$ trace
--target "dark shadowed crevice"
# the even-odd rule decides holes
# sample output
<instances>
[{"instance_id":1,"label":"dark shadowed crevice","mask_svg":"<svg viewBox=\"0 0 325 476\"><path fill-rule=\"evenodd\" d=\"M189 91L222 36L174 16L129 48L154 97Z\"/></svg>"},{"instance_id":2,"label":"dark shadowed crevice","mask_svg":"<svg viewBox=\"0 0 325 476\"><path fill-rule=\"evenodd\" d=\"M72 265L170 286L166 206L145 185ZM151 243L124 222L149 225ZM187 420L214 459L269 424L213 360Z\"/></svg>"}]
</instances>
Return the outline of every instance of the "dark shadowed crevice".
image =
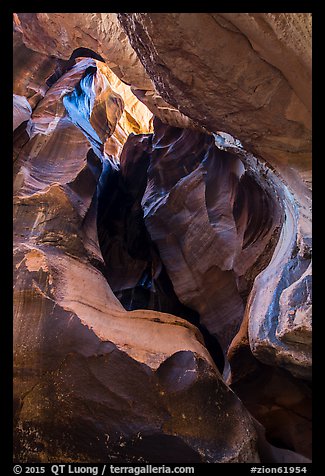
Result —
<instances>
[{"instance_id":1,"label":"dark shadowed crevice","mask_svg":"<svg viewBox=\"0 0 325 476\"><path fill-rule=\"evenodd\" d=\"M158 172L150 177L159 183L152 200L153 204L167 193L169 180L181 180L189 176L201 167L204 171L204 204L207 208L209 224L213 229L218 228L221 219L220 210L233 216L235 226L233 239L241 240L242 251L250 253L250 247L260 242L274 228L275 206L274 197L268 194L252 175L244 173L244 166L234 154L215 150L213 137L207 135L197 136L191 132L170 128L156 122L155 134L131 134L123 148L119 163L111 163L111 157L103 154L104 145L93 129L90 120L93 101L91 90L92 78L95 68L90 66L73 92L66 96L63 101L72 122L80 128L92 144L92 150L88 154L88 167L98 169L97 206L97 227L98 239L105 265L100 267L112 290L126 310L153 310L179 316L196 326L201 332L206 347L219 370L226 379L230 371L229 363L225 357L225 349L221 346L217 335L206 327L199 312L181 302L176 294L172 280L161 257L159 247L149 232L144 218L143 197L147 191L150 180L149 169L156 163ZM256 263L252 261L236 290L244 300L251 288ZM273 432L268 422L264 422L268 441L289 450L296 448L285 438ZM223 203L232 203L232 209L227 212ZM249 410L261 421L260 415L248 406ZM266 244L264 249L262 269L265 263ZM229 239L225 251L229 245L235 245ZM272 254L274 243L267 254ZM218 286L214 283L215 289L220 293ZM228 295L229 301L235 296ZM248 253L248 265L251 259ZM226 194L229 198L223 199Z\"/></svg>"},{"instance_id":2,"label":"dark shadowed crevice","mask_svg":"<svg viewBox=\"0 0 325 476\"><path fill-rule=\"evenodd\" d=\"M15 14L15 92L21 99L19 114L30 105L33 117L23 123L18 113L14 122L15 221L14 406L15 441L14 448L16 462L54 462L58 460L82 462L171 463L187 464L201 462L295 463L311 457L311 385L298 375L309 375L311 297L309 203L304 182L310 179L305 162L309 141L309 119L288 82L244 43L232 42L233 31L213 22L210 33L207 17L182 18L144 14L81 14L73 15ZM198 45L211 43L216 30L215 40L222 41L212 56L217 67L187 39L199 37ZM305 33L291 36L290 18L270 21L282 35L303 40ZM257 40L264 35L244 24ZM218 127L239 135L243 143L226 133ZM171 50L163 39L166 31L172 44ZM236 57L246 58L244 71ZM271 55L273 37L265 54ZM154 118L144 105L159 116ZM206 353L205 346L221 374ZM143 104L136 103L132 91Z\"/></svg>"},{"instance_id":3,"label":"dark shadowed crevice","mask_svg":"<svg viewBox=\"0 0 325 476\"><path fill-rule=\"evenodd\" d=\"M121 170L107 169L106 173L102 175L98 189L98 211L97 220L99 244L107 267L103 272L115 295L127 310L148 309L171 314L181 317L194 325L200 330L207 348L221 373L224 367L224 357L222 349L216 337L210 334L206 327L200 323L200 314L179 301L165 267L161 261L158 249L152 240L145 226L141 204L141 199L147 183L146 173L149 162L149 155L143 154L144 164L141 171L139 167L138 179L136 184L128 184L122 175Z\"/></svg>"},{"instance_id":4,"label":"dark shadowed crevice","mask_svg":"<svg viewBox=\"0 0 325 476\"><path fill-rule=\"evenodd\" d=\"M237 394L248 410L264 427L266 440L276 447L290 450L311 459L312 405L310 382L293 377L287 370L263 364L250 355L249 360L242 355L242 361L250 362L250 370L245 377L240 379L231 385L232 390Z\"/></svg>"},{"instance_id":5,"label":"dark shadowed crevice","mask_svg":"<svg viewBox=\"0 0 325 476\"><path fill-rule=\"evenodd\" d=\"M99 243L106 265L105 276L113 292L127 310L148 309L173 314L188 320L198 327L203 335L208 349L226 378L231 374L229 364L225 365L227 349L240 327L247 298L256 275L253 270L265 267L277 240L270 240L279 226L281 218L278 205L273 195L261 186L258 179L249 171L236 153L218 149L212 135L168 126L154 118L154 134L131 134L123 148L117 170L108 169L101 177L98 189L98 213L97 222ZM272 241L271 250L267 245Z\"/></svg>"},{"instance_id":6,"label":"dark shadowed crevice","mask_svg":"<svg viewBox=\"0 0 325 476\"><path fill-rule=\"evenodd\" d=\"M105 63L105 61L99 54L88 48L81 47L74 50L68 60L59 59L61 58L56 59L56 65L54 73L49 77L47 78L46 83L47 86L50 87L64 74L73 67L76 63L76 59L83 57L88 58L92 58L101 62Z\"/></svg>"}]
</instances>

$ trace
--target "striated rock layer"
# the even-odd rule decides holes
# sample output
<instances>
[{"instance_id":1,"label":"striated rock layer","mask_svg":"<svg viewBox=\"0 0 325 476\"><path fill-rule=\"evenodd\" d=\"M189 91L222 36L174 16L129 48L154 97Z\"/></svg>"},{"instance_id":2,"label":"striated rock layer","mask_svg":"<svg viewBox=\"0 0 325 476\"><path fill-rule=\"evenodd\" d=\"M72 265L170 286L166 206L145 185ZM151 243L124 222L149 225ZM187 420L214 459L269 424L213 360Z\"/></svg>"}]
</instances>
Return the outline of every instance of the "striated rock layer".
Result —
<instances>
[{"instance_id":1,"label":"striated rock layer","mask_svg":"<svg viewBox=\"0 0 325 476\"><path fill-rule=\"evenodd\" d=\"M311 129L310 100L311 90L310 55L310 42L311 20L309 14L141 14L119 14L119 18L150 77L165 100L211 131L225 130L241 140L246 148L270 163L281 177L281 182L277 188L282 190L285 221L272 261L256 281L248 304L250 313L249 336L251 348L255 356L264 362L284 366L298 376L310 378L310 353L311 305L310 279L311 233L310 211L311 207L310 184Z\"/></svg>"},{"instance_id":2,"label":"striated rock layer","mask_svg":"<svg viewBox=\"0 0 325 476\"><path fill-rule=\"evenodd\" d=\"M134 92L161 120L173 126L192 127L203 127L211 132L226 131L240 139L246 149L267 161L281 178L287 196L285 213L288 217L276 253L278 257L255 285L250 304L252 319L250 330L252 351L263 361L266 352L273 362L296 361L296 356L278 357L280 347L298 343L295 335L310 331L310 303L305 307L303 296L311 292L302 290L299 280L305 272L311 251L310 190L311 168L311 14L268 13L232 14L222 13L181 13L59 14L17 14L16 22L27 47L44 54L67 58L81 45L101 55L121 79L131 85ZM297 282L296 302L292 311L297 317L294 325L281 309L280 296L290 286L295 287ZM282 321L279 330L269 329L264 337L259 331L270 318L271 311L273 321ZM263 288L268 281L268 298L264 298ZM304 367L310 366L310 359L306 354ZM158 96L166 102L157 107ZM274 295L277 305L271 307ZM308 260L300 265L300 257ZM299 337L298 348L303 339Z\"/></svg>"},{"instance_id":3,"label":"striated rock layer","mask_svg":"<svg viewBox=\"0 0 325 476\"><path fill-rule=\"evenodd\" d=\"M295 462L310 457L311 297L310 95L311 23L310 14L237 14L127 13L113 14L18 13L14 15L14 101L15 308L14 325L15 457L17 461L93 461L140 462ZM226 366L222 378L217 368L224 367L212 351L221 348ZM267 440L287 450L274 449Z\"/></svg>"},{"instance_id":4,"label":"striated rock layer","mask_svg":"<svg viewBox=\"0 0 325 476\"><path fill-rule=\"evenodd\" d=\"M87 49L100 55L113 72L126 84L132 86L133 93L155 114L175 126L194 126L193 121L181 113L174 107L164 101L156 89L131 45L128 37L118 19L117 13L76 13L72 15L64 13L17 13L18 28L23 32L23 39L26 47L43 55L51 55L57 58L69 59L75 50L81 49Z\"/></svg>"},{"instance_id":5,"label":"striated rock layer","mask_svg":"<svg viewBox=\"0 0 325 476\"><path fill-rule=\"evenodd\" d=\"M145 224L152 239L157 245L160 257L171 279L178 298L185 304L199 312L201 321L211 333L218 337L225 351L239 328L243 314L244 297L248 294L253 280L252 269L268 245L270 254L270 239L277 234L282 221L280 198L270 184L259 185L252 170L246 168L238 155L217 149L213 135L168 127L155 118L153 136L130 137L125 146L121 158L121 175L129 194L135 197L126 219L130 221L130 215L141 216L141 200ZM115 289L134 286L139 280L146 266L146 260L138 260L137 268L133 268L133 275L126 271L127 261L121 258L121 271L115 270L116 254L112 249L109 256L105 253L110 275L109 280ZM157 281L160 273L159 267L153 258L152 278ZM136 263L132 257L134 243L125 243L129 251L129 263ZM144 186L139 179L142 174ZM134 230L131 237L135 240Z\"/></svg>"},{"instance_id":6,"label":"striated rock layer","mask_svg":"<svg viewBox=\"0 0 325 476\"><path fill-rule=\"evenodd\" d=\"M121 174L124 179L124 187L133 197L125 219L130 225L133 215L135 223L128 239L118 248L110 240L110 256L105 252L110 282L115 290L135 287L147 266L150 245L144 228L137 239L135 230L140 230L141 200L146 227L158 248L160 256L181 302L199 312L201 323L217 338L226 352L242 321L244 306L254 282L254 287L249 300L247 313L257 312L250 321L250 340L253 351L263 362L284 366L299 377L309 378L311 365L310 312L310 263L310 255L295 252L292 248L296 235L289 221L296 219L292 196L282 181L262 163L257 163L254 157L235 147L223 151L216 147L214 136L165 126L156 119L154 135L133 137L128 140L121 156ZM134 259L136 240L146 242L147 256ZM157 259L153 256L151 276L156 283L160 273ZM267 320L259 313L267 298L270 302ZM280 308L274 305L274 285L277 289ZM140 175L148 179L146 190L139 179ZM256 288L265 275L265 284ZM279 256L283 258L283 265L279 265ZM124 257L117 258L117 253L124 253ZM305 274L300 278L299 273L305 269ZM127 223L121 236L125 236ZM264 267L265 271L255 278ZM115 232L110 230L111 239ZM258 302L259 294L263 302ZM110 216L114 212L109 208ZM283 266L283 275L279 273Z\"/></svg>"},{"instance_id":7,"label":"striated rock layer","mask_svg":"<svg viewBox=\"0 0 325 476\"><path fill-rule=\"evenodd\" d=\"M297 162L300 157L311 151L310 125L311 97L311 16L307 14L266 14L170 13L161 14L143 13L120 13L118 17L148 74L159 92L167 102L211 131L224 130L241 140L246 148L265 158Z\"/></svg>"},{"instance_id":8,"label":"striated rock layer","mask_svg":"<svg viewBox=\"0 0 325 476\"><path fill-rule=\"evenodd\" d=\"M14 383L15 407L15 461L76 461L157 462L194 462L259 461L256 444L257 436L252 419L234 393L225 385L198 332L194 326L175 316L145 310L126 312L115 297L99 269L103 265L94 227L96 220L96 184L104 167L116 168L116 163L105 152L104 139L113 133L123 110L123 100L106 85L104 76L93 59L82 59L53 84L33 112L30 141L22 147L17 163L21 165L15 181L15 204ZM97 121L103 107L108 111L106 123ZM91 91L98 91L95 100L91 101Z\"/></svg>"},{"instance_id":9,"label":"striated rock layer","mask_svg":"<svg viewBox=\"0 0 325 476\"><path fill-rule=\"evenodd\" d=\"M156 121L153 139L153 150L149 167L147 188L142 199L145 221L152 238L157 244L163 261L180 300L199 312L202 322L212 334L216 334L225 352L239 327L242 320L244 306L243 296L249 292L252 269L281 223L281 212L277 203L278 197L273 189L264 190L246 169L239 157L226 151L221 151L216 147L214 137L210 135L168 127Z\"/></svg>"}]
</instances>

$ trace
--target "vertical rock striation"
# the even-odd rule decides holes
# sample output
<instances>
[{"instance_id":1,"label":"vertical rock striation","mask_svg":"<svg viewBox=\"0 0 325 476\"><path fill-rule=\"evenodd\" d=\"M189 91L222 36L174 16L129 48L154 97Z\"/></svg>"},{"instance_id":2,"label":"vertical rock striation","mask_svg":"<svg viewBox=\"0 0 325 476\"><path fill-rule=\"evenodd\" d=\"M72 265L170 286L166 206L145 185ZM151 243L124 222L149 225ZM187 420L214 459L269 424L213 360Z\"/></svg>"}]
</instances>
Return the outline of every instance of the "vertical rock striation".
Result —
<instances>
[{"instance_id":1,"label":"vertical rock striation","mask_svg":"<svg viewBox=\"0 0 325 476\"><path fill-rule=\"evenodd\" d=\"M311 86L310 14L266 13L122 13L116 14L14 13L14 261L15 265L14 330L15 460L19 462L62 461L183 463L206 462L305 462L311 455L310 435L311 321ZM227 365L221 378L222 365L212 352L221 348Z\"/></svg>"},{"instance_id":2,"label":"vertical rock striation","mask_svg":"<svg viewBox=\"0 0 325 476\"><path fill-rule=\"evenodd\" d=\"M269 265L255 282L248 305L250 317L249 333L250 345L255 356L264 362L286 367L295 375L309 378L311 361L310 356L311 293L306 283L311 281L304 275L307 269L310 276L311 238L311 194L310 190L311 152L311 16L307 14L205 14L175 13L171 14L121 13L119 18L155 87L166 101L211 132L224 130L241 140L245 148L267 162L281 179L276 188L282 193L284 223L274 255Z\"/></svg>"},{"instance_id":3,"label":"vertical rock striation","mask_svg":"<svg viewBox=\"0 0 325 476\"><path fill-rule=\"evenodd\" d=\"M252 269L281 224L281 209L276 191L269 186L261 187L255 179L253 171L246 168L239 156L217 148L213 135L187 130L178 129L163 125L159 120L155 120L155 130L152 142L152 148L147 187L142 200L146 225L159 250L161 258L173 283L175 291L181 301L199 312L202 323L218 338L225 352L240 326L244 308L244 298L250 290Z\"/></svg>"},{"instance_id":4,"label":"vertical rock striation","mask_svg":"<svg viewBox=\"0 0 325 476\"><path fill-rule=\"evenodd\" d=\"M81 59L51 86L33 112L30 139L22 148L16 163L18 170L15 181L15 220L14 263L15 267L14 324L15 461L42 462L60 461L99 462L109 460L119 462L192 462L259 461L256 444L257 437L252 419L239 400L223 381L203 343L202 337L194 326L172 315L143 310L126 312L112 292L100 270L103 264L96 233L97 184L103 169L117 168L116 160L106 154L104 140L113 134L124 109L122 98L113 91L93 59Z\"/></svg>"}]
</instances>

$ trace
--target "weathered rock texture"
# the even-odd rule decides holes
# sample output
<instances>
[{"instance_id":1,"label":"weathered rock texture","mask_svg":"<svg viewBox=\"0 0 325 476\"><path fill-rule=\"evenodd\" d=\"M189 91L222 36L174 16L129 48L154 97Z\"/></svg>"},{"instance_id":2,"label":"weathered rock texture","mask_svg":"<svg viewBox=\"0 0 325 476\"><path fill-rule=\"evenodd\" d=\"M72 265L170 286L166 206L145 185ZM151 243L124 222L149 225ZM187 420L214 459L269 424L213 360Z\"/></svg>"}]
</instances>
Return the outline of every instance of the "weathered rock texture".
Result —
<instances>
[{"instance_id":1,"label":"weathered rock texture","mask_svg":"<svg viewBox=\"0 0 325 476\"><path fill-rule=\"evenodd\" d=\"M17 461L60 461L175 462L295 462L310 456L310 390L307 382L311 376L311 232L310 161L311 23L310 14L128 13L113 14L17 13L14 19L15 322L15 457ZM275 450L266 441L263 432L227 384L237 392L253 416L264 426L266 439L287 450ZM222 349L225 359L224 382L216 366L223 367L211 347ZM197 328L216 339L208 344Z\"/></svg>"},{"instance_id":2,"label":"weathered rock texture","mask_svg":"<svg viewBox=\"0 0 325 476\"><path fill-rule=\"evenodd\" d=\"M51 75L55 67L55 59L47 53L45 54L39 53L26 47L23 42L22 31L20 25L14 22L13 47L14 51L13 60L13 92L17 95L26 97L31 107L34 108L36 105L43 97L48 88L46 82L47 78Z\"/></svg>"},{"instance_id":3,"label":"weathered rock texture","mask_svg":"<svg viewBox=\"0 0 325 476\"><path fill-rule=\"evenodd\" d=\"M276 260L276 266L265 271L271 300L274 293L278 295L301 276L293 275L288 264L290 277L282 279L280 284L271 274L274 268L277 275L291 260L297 246L304 257L311 252L310 193L309 189L311 140L310 133L311 61L311 16L307 14L190 14L186 13L164 14L137 13L119 14L17 14L25 44L39 52L67 58L77 46L88 47L100 54L123 80L132 85L134 91L159 118L172 125L181 124L171 117L173 110L180 111L197 123L211 131L225 130L241 140L246 148L271 163L281 175L291 197L286 214L292 217L292 226L280 259ZM252 314L260 315L263 322L268 321L269 302L260 299L257 292ZM153 102L158 92L170 106L157 109ZM259 355L256 331L252 331L252 349ZM309 328L309 312L302 326ZM283 343L285 332L283 325L279 333ZM262 337L262 342L269 346L267 337ZM301 316L302 303L296 303ZM279 313L275 310L274 320L279 319ZM181 126L190 125L184 121Z\"/></svg>"},{"instance_id":4,"label":"weathered rock texture","mask_svg":"<svg viewBox=\"0 0 325 476\"><path fill-rule=\"evenodd\" d=\"M212 334L216 335L225 351L238 330L243 317L244 303L242 297L250 291L252 269L281 224L281 211L278 205L279 198L271 187L263 190L251 171L247 171L239 156L217 149L213 136L188 130L177 129L165 126L157 120L153 137L151 159L148 171L148 184L142 200L145 222L153 240L157 243L161 258L173 283L176 293L181 301L198 311L202 322Z\"/></svg>"},{"instance_id":5,"label":"weathered rock texture","mask_svg":"<svg viewBox=\"0 0 325 476\"><path fill-rule=\"evenodd\" d=\"M137 97L148 106L151 111L175 126L193 126L193 122L174 107L165 102L155 88L131 44L119 21L116 13L92 13L88 14L82 13L71 14L59 13L26 13L18 13L17 20L20 29L23 33L24 42L27 47L42 54L54 56L68 60L75 50L81 47L88 48L102 57L113 72L125 83L132 86L132 90ZM42 42L38 41L42 37Z\"/></svg>"},{"instance_id":6,"label":"weathered rock texture","mask_svg":"<svg viewBox=\"0 0 325 476\"><path fill-rule=\"evenodd\" d=\"M264 359L257 360L251 353L248 328L252 321L249 304L246 308L245 315L240 330L234 339L228 352L228 357L232 371L228 382L249 409L252 415L260 421L266 430L266 434L269 440L277 446L283 446L311 458L311 407L312 403L311 394L311 385L305 379L310 378L310 346L292 341L286 345L277 341L277 354L283 358L282 366L286 367L295 375L305 377L303 379L295 378L274 361L275 350L273 356L269 353L267 359L265 354ZM275 335L271 348L275 349ZM306 354L309 362L306 367ZM296 362L291 358L296 355ZM275 326L270 318L271 325ZM259 360L265 361L263 365ZM309 335L306 333L305 338Z\"/></svg>"},{"instance_id":7,"label":"weathered rock texture","mask_svg":"<svg viewBox=\"0 0 325 476\"><path fill-rule=\"evenodd\" d=\"M273 165L282 176L286 219L272 262L255 282L249 305L251 315L249 333L252 350L260 360L284 365L296 374L307 378L310 373L310 292L302 275L310 264L311 235L309 186L311 141L310 132L311 58L310 41L311 19L309 15L301 14L119 14L119 18L151 79L164 99L210 131L225 130L241 140L245 147ZM167 39L163 32L170 32Z\"/></svg>"},{"instance_id":8,"label":"weathered rock texture","mask_svg":"<svg viewBox=\"0 0 325 476\"><path fill-rule=\"evenodd\" d=\"M26 97L14 94L13 97L13 131L21 124L26 121L28 121L31 115L32 111L31 107L29 103L26 98Z\"/></svg>"},{"instance_id":9,"label":"weathered rock texture","mask_svg":"<svg viewBox=\"0 0 325 476\"><path fill-rule=\"evenodd\" d=\"M298 380L282 369L261 364L256 360L254 370L242 380L234 383L231 387L241 399L252 415L265 427L268 440L276 446L284 447L310 458L312 457L311 445L312 437L312 408L311 389L307 383Z\"/></svg>"},{"instance_id":10,"label":"weathered rock texture","mask_svg":"<svg viewBox=\"0 0 325 476\"><path fill-rule=\"evenodd\" d=\"M32 113L31 139L22 149L17 160L20 166L15 183L15 260L14 379L16 432L15 437L15 461L105 461L109 459L119 462L190 462L259 461L256 446L257 437L251 418L237 397L224 383L203 343L201 335L194 326L174 316L145 310L126 312L113 294L100 271L102 261L94 230L96 218L96 183L103 167L115 167L104 151L104 139L112 135L123 111L123 99L112 91L104 75L92 59L81 59L49 88L44 98ZM93 102L91 94L95 91L96 95Z\"/></svg>"},{"instance_id":11,"label":"weathered rock texture","mask_svg":"<svg viewBox=\"0 0 325 476\"><path fill-rule=\"evenodd\" d=\"M290 158L296 161L300 154L306 154L310 149L311 58L310 49L311 18L307 15L273 14L199 14L195 13L157 14L119 14L119 18L129 36L132 45L137 52L148 74L165 100L211 131L224 130L239 138L246 147L265 158L282 156L286 161Z\"/></svg>"},{"instance_id":12,"label":"weathered rock texture","mask_svg":"<svg viewBox=\"0 0 325 476\"><path fill-rule=\"evenodd\" d=\"M228 14L182 13L152 14L148 13L106 14L78 14L50 13L27 14L19 13L18 19L25 43L29 48L44 54L68 59L74 50L82 45L100 54L115 73L134 90L156 115L172 125L182 125L173 123L172 115L182 111L193 120L211 131L224 130L239 138L246 147L267 159L289 161L305 169L307 164L300 163L310 155L311 145L310 131L311 117L311 14ZM168 102L158 109L155 100L159 94Z\"/></svg>"}]
</instances>

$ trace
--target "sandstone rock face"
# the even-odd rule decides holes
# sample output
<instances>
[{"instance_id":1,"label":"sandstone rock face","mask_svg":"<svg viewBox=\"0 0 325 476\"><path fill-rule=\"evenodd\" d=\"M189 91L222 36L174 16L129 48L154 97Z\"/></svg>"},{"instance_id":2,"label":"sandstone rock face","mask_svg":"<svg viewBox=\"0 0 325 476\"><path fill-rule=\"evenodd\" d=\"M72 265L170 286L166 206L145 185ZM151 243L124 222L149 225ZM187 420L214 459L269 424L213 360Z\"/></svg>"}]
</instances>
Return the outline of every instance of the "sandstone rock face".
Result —
<instances>
[{"instance_id":1,"label":"sandstone rock face","mask_svg":"<svg viewBox=\"0 0 325 476\"><path fill-rule=\"evenodd\" d=\"M124 27L148 74L165 100L210 131L223 130L240 139L246 147L265 159L279 156L296 163L300 155L311 150L310 134L311 60L310 49L311 17L304 14L216 14L178 13L172 14L128 13L119 15L119 20Z\"/></svg>"},{"instance_id":2,"label":"sandstone rock face","mask_svg":"<svg viewBox=\"0 0 325 476\"><path fill-rule=\"evenodd\" d=\"M127 13L118 16L152 81L164 99L192 119L213 133L218 130L229 132L243 143L246 149L270 163L281 176L288 198L284 200L286 207L286 222L276 254L279 258L271 262L275 265L265 270L263 280L256 281L251 301L251 342L253 353L263 360L261 346L278 356L272 360L294 370L295 362L305 368L310 366L310 348L301 349L301 345L293 343L289 347L273 335L278 317L277 304L270 308L274 300L278 300L285 288L298 280L309 265L309 259L294 257L295 249L301 250L298 255L309 256L311 248L311 223L310 219L311 201L310 187L311 167L311 106L311 16L307 14L173 14ZM310 327L310 309L301 327ZM264 298L264 286L267 281L269 300ZM309 371L298 370L298 374L307 376ZM303 308L303 296L297 306ZM278 284L279 275L283 278Z\"/></svg>"},{"instance_id":3,"label":"sandstone rock face","mask_svg":"<svg viewBox=\"0 0 325 476\"><path fill-rule=\"evenodd\" d=\"M293 15L283 13L279 14L273 13L236 14L222 13L213 16L229 21L224 26L236 29L246 36L252 47L256 51L260 57L280 71L287 80L297 95L302 101L310 112L311 110L311 44L312 18L310 14L297 13Z\"/></svg>"},{"instance_id":4,"label":"sandstone rock face","mask_svg":"<svg viewBox=\"0 0 325 476\"><path fill-rule=\"evenodd\" d=\"M13 131L22 123L25 121L28 121L31 115L32 111L31 107L29 103L25 97L14 94L13 97Z\"/></svg>"},{"instance_id":5,"label":"sandstone rock face","mask_svg":"<svg viewBox=\"0 0 325 476\"><path fill-rule=\"evenodd\" d=\"M267 190L260 187L239 157L228 152L219 150L212 135L167 127L156 119L148 177L147 187L142 200L146 225L159 250L161 258L173 283L175 291L181 301L199 312L202 323L217 337L225 351L239 328L243 315L244 303L241 295L249 292L250 281L249 274L268 243L281 224L281 212L277 203L278 198L270 186Z\"/></svg>"},{"instance_id":6,"label":"sandstone rock face","mask_svg":"<svg viewBox=\"0 0 325 476\"><path fill-rule=\"evenodd\" d=\"M282 369L261 364L257 362L255 368L246 379L234 383L231 387L241 399L254 417L264 426L268 440L276 446L283 446L310 459L312 455L311 447L312 435L312 407L311 390L309 385L292 377L289 373Z\"/></svg>"},{"instance_id":7,"label":"sandstone rock face","mask_svg":"<svg viewBox=\"0 0 325 476\"><path fill-rule=\"evenodd\" d=\"M45 55L50 55L68 60L75 50L82 48L86 48L100 55L115 74L126 84L132 86L133 93L154 113L172 125L184 127L194 127L193 121L165 102L157 91L133 48L119 21L116 13L77 13L72 15L64 13L38 13L31 14L18 13L17 22L22 33L25 45L32 50Z\"/></svg>"},{"instance_id":8,"label":"sandstone rock face","mask_svg":"<svg viewBox=\"0 0 325 476\"><path fill-rule=\"evenodd\" d=\"M132 84L150 87L151 83L144 69L121 26L115 13L92 13L88 14L78 13L72 15L64 13L36 13L32 14L24 13L19 13L18 18L26 46L42 54L51 55L68 60L74 50L81 47L89 48L103 57L111 69L120 72L120 79ZM39 42L41 37L43 41Z\"/></svg>"},{"instance_id":9,"label":"sandstone rock face","mask_svg":"<svg viewBox=\"0 0 325 476\"><path fill-rule=\"evenodd\" d=\"M79 59L75 65L53 84L33 112L30 140L23 146L17 162L20 168L15 181L15 267L14 322L15 460L22 462L71 461L105 461L109 458L117 462L196 462L259 461L256 446L257 437L252 420L238 398L224 383L203 343L201 335L194 326L175 316L145 310L126 312L114 295L101 272L102 260L94 228L96 221L96 184L103 168L114 168L117 164L105 153L104 140L113 134L123 112L123 99L108 85L108 79L92 59ZM107 110L104 123L102 110Z\"/></svg>"},{"instance_id":10,"label":"sandstone rock face","mask_svg":"<svg viewBox=\"0 0 325 476\"><path fill-rule=\"evenodd\" d=\"M277 199L281 206L284 221L276 238L277 244L272 250L272 257L266 266L258 267L257 275L249 295L241 328L229 348L230 355L234 352L241 352L240 347L246 347L248 341L254 355L262 362L282 367L290 371L293 375L307 380L311 379L312 358L311 335L311 312L312 306L311 277L311 242L310 217L304 214L305 210L299 204L291 189L283 178L277 174L273 174L270 170L260 172L267 183L270 179L269 187L276 191ZM243 160L249 163L254 169L254 156L244 153ZM241 149L231 144L231 148L242 155ZM306 199L301 194L299 198Z\"/></svg>"},{"instance_id":11,"label":"sandstone rock face","mask_svg":"<svg viewBox=\"0 0 325 476\"><path fill-rule=\"evenodd\" d=\"M158 117L171 125L191 126L195 122L212 132L224 130L239 138L247 149L273 165L287 188L294 211L286 210L293 217L292 246L287 248L287 258L276 261L276 269L291 260L291 250L302 247L309 255L311 250L310 193L310 142L311 51L310 47L311 17L307 14L171 14L129 13L118 14L19 14L20 27L26 45L38 51L66 58L80 43L102 55L114 69L117 62L120 66L114 70L123 80L132 85L132 90ZM267 321L268 303L257 298L258 303L252 307L252 314L262 315L261 321ZM273 282L269 292L271 299L277 286L270 275L267 280ZM171 118L176 110L190 118L190 122L183 117ZM167 103L158 108L160 94ZM288 278L289 286L302 275ZM255 337L252 337L252 349L256 350ZM41 45L35 40L41 36L44 40ZM268 338L261 336L262 341L268 346ZM56 40L60 36L66 39L63 43ZM308 366L309 356L303 358Z\"/></svg>"},{"instance_id":12,"label":"sandstone rock face","mask_svg":"<svg viewBox=\"0 0 325 476\"><path fill-rule=\"evenodd\" d=\"M182 13L152 14L148 13L106 14L93 13L87 14L42 13L28 14L20 13L17 17L25 45L40 53L66 59L81 45L101 55L118 77L133 87L134 92L160 118L171 125L178 126L201 125L211 131L224 130L239 138L247 148L266 159L293 164L305 171L306 167L301 161L310 158L311 142L310 135L311 85L311 14L217 14L196 14ZM180 116L179 110L188 117Z\"/></svg>"},{"instance_id":13,"label":"sandstone rock face","mask_svg":"<svg viewBox=\"0 0 325 476\"><path fill-rule=\"evenodd\" d=\"M29 49L24 45L21 30L21 28L15 26L13 38L13 92L17 95L26 97L31 107L34 108L37 104L44 96L48 88L46 81L48 77L52 74L55 68L55 60L47 54L42 54Z\"/></svg>"},{"instance_id":14,"label":"sandstone rock face","mask_svg":"<svg viewBox=\"0 0 325 476\"><path fill-rule=\"evenodd\" d=\"M269 265L256 279L248 304L248 310L250 317L248 330L251 349L258 359L265 363L282 366L288 369L292 374L303 378L310 379L312 362L311 347L311 266L310 255L304 256L301 249L296 249L295 234L295 216L289 214L294 212L288 208L286 215L287 219L282 229L279 242ZM265 314L261 314L261 309L266 310Z\"/></svg>"},{"instance_id":15,"label":"sandstone rock face","mask_svg":"<svg viewBox=\"0 0 325 476\"><path fill-rule=\"evenodd\" d=\"M227 382L240 398L257 420L262 423L266 433L267 439L277 447L284 447L311 459L311 409L312 405L311 386L308 381L310 377L310 370L303 359L307 350L310 359L310 348L303 343L291 342L285 346L274 338L272 344L273 356L270 352L267 359L265 347L261 346L261 352L253 355L250 348L249 329L252 319L250 306L247 305L243 321L240 329L230 346L227 356L231 367L231 375ZM293 363L293 359L288 359L294 351L297 360ZM270 319L269 323L275 327L278 319L274 319L275 326ZM289 374L289 372L281 367L289 369L296 378ZM265 335L268 328L265 322Z\"/></svg>"},{"instance_id":16,"label":"sandstone rock face","mask_svg":"<svg viewBox=\"0 0 325 476\"><path fill-rule=\"evenodd\" d=\"M289 372L279 367L263 364L253 356L250 350L247 332L247 319L244 319L241 329L233 342L228 354L232 372L228 383L240 398L253 416L261 423L266 432L267 439L277 447L284 447L311 459L311 449L312 408L311 387L307 381L293 377Z\"/></svg>"},{"instance_id":17,"label":"sandstone rock face","mask_svg":"<svg viewBox=\"0 0 325 476\"><path fill-rule=\"evenodd\" d=\"M311 19L309 14L145 13L20 13L14 15L14 261L15 265L14 330L15 456L17 462L59 461L187 463L204 462L304 462L310 458L311 296L311 180L310 167Z\"/></svg>"}]
</instances>

